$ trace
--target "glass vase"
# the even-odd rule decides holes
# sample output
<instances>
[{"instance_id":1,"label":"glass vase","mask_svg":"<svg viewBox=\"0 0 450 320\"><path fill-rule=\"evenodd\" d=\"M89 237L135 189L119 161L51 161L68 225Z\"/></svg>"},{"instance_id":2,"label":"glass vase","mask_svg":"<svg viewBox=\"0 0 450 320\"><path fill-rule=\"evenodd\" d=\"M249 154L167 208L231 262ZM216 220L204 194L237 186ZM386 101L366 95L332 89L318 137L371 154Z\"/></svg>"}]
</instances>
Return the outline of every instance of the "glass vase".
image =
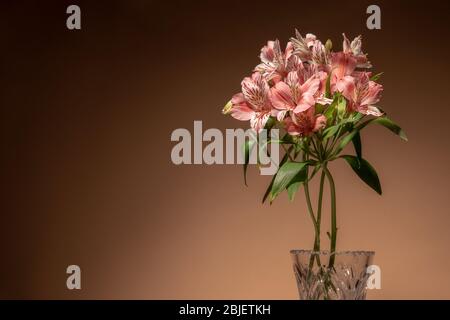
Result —
<instances>
[{"instance_id":1,"label":"glass vase","mask_svg":"<svg viewBox=\"0 0 450 320\"><path fill-rule=\"evenodd\" d=\"M302 300L365 300L366 296L366 286L370 274L366 272L368 268L372 263L375 252L370 251L345 251L332 254L328 251L292 250L291 255L300 298Z\"/></svg>"}]
</instances>

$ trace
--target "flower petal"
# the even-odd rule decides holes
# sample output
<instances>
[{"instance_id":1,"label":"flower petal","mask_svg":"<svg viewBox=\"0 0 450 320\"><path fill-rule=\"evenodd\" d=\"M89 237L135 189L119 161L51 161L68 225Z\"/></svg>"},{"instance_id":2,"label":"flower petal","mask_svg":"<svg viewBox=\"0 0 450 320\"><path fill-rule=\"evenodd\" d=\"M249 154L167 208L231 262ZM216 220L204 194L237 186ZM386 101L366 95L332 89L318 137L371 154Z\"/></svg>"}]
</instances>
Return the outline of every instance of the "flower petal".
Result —
<instances>
[{"instance_id":1,"label":"flower petal","mask_svg":"<svg viewBox=\"0 0 450 320\"><path fill-rule=\"evenodd\" d=\"M314 126L313 131L316 132L320 130L325 128L327 123L327 119L324 115L320 114L321 115L316 115L315 122Z\"/></svg>"},{"instance_id":2,"label":"flower petal","mask_svg":"<svg viewBox=\"0 0 450 320\"><path fill-rule=\"evenodd\" d=\"M344 76L351 75L355 69L357 64L356 58L354 58L351 54L347 54L343 52L338 52L340 53L334 53L331 59L333 74L337 81L338 80L342 79Z\"/></svg>"},{"instance_id":3,"label":"flower petal","mask_svg":"<svg viewBox=\"0 0 450 320\"><path fill-rule=\"evenodd\" d=\"M296 113L300 113L305 111L311 108L312 106L311 104L303 103L298 105L297 105L295 109L293 110L295 114Z\"/></svg>"},{"instance_id":4,"label":"flower petal","mask_svg":"<svg viewBox=\"0 0 450 320\"><path fill-rule=\"evenodd\" d=\"M231 110L231 116L236 119L238 120L245 121L251 120L251 119L255 113L256 112L245 104L240 104L242 105L234 105Z\"/></svg>"},{"instance_id":5,"label":"flower petal","mask_svg":"<svg viewBox=\"0 0 450 320\"><path fill-rule=\"evenodd\" d=\"M295 105L293 101L292 94L290 87L285 83L281 81L275 84L275 86L270 89L269 98L270 101L275 108L281 110L289 110L295 107Z\"/></svg>"},{"instance_id":6,"label":"flower petal","mask_svg":"<svg viewBox=\"0 0 450 320\"><path fill-rule=\"evenodd\" d=\"M313 76L312 75L301 87L301 91L304 95L305 93L313 96L318 90L320 85L320 81L317 77Z\"/></svg>"},{"instance_id":7,"label":"flower petal","mask_svg":"<svg viewBox=\"0 0 450 320\"><path fill-rule=\"evenodd\" d=\"M242 86L242 92L245 99L256 111L264 109L266 107L268 100L269 86L265 80L260 73L256 72L252 74L252 77L245 77L241 84Z\"/></svg>"},{"instance_id":8,"label":"flower petal","mask_svg":"<svg viewBox=\"0 0 450 320\"><path fill-rule=\"evenodd\" d=\"M257 132L259 133L263 128L264 130L265 125L268 120L270 116L270 114L268 113L255 113L250 120L250 124L253 129Z\"/></svg>"},{"instance_id":9,"label":"flower petal","mask_svg":"<svg viewBox=\"0 0 450 320\"><path fill-rule=\"evenodd\" d=\"M351 53L351 45L349 40L346 36L344 32L343 35L342 33L344 39L343 42L343 52L346 53Z\"/></svg>"},{"instance_id":10,"label":"flower petal","mask_svg":"<svg viewBox=\"0 0 450 320\"><path fill-rule=\"evenodd\" d=\"M366 88L367 88L364 95L361 100L361 104L364 105L372 105L378 103L380 99L381 92L383 89L382 85L376 83L372 81L368 81L367 85L366 83Z\"/></svg>"},{"instance_id":11,"label":"flower petal","mask_svg":"<svg viewBox=\"0 0 450 320\"><path fill-rule=\"evenodd\" d=\"M284 121L285 125L285 129L290 135L294 135L295 136L300 135L301 131L300 133L299 127L295 125L291 118L286 118Z\"/></svg>"},{"instance_id":12,"label":"flower petal","mask_svg":"<svg viewBox=\"0 0 450 320\"><path fill-rule=\"evenodd\" d=\"M356 87L355 82L355 78L351 76L346 76L340 80L336 83L336 86L337 90L343 94L346 99L350 100L354 100L355 90Z\"/></svg>"},{"instance_id":13,"label":"flower petal","mask_svg":"<svg viewBox=\"0 0 450 320\"><path fill-rule=\"evenodd\" d=\"M315 100L314 95L310 94L312 93L307 92L302 95L302 103L305 103L310 105L311 106L315 105Z\"/></svg>"},{"instance_id":14,"label":"flower petal","mask_svg":"<svg viewBox=\"0 0 450 320\"><path fill-rule=\"evenodd\" d=\"M278 111L277 115L276 116L278 121L283 121L283 120L288 112L288 110L281 110L283 111Z\"/></svg>"},{"instance_id":15,"label":"flower petal","mask_svg":"<svg viewBox=\"0 0 450 320\"><path fill-rule=\"evenodd\" d=\"M383 115L383 114L376 106L370 105L368 107L367 105L366 114L368 115L372 115L376 117L379 117Z\"/></svg>"}]
</instances>

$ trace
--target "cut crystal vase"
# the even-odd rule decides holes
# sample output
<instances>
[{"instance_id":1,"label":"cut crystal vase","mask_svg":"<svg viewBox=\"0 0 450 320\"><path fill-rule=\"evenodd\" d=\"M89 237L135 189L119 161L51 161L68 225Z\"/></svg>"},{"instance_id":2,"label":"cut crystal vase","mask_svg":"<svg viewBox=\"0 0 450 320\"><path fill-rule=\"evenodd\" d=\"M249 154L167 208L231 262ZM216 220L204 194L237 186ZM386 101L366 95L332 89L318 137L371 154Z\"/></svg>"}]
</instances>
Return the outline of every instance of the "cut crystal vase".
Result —
<instances>
[{"instance_id":1,"label":"cut crystal vase","mask_svg":"<svg viewBox=\"0 0 450 320\"><path fill-rule=\"evenodd\" d=\"M366 285L369 278L368 267L372 265L373 258L375 253L371 251L345 251L332 254L328 251L292 250L291 255L300 298L302 300L364 300L366 297Z\"/></svg>"}]
</instances>

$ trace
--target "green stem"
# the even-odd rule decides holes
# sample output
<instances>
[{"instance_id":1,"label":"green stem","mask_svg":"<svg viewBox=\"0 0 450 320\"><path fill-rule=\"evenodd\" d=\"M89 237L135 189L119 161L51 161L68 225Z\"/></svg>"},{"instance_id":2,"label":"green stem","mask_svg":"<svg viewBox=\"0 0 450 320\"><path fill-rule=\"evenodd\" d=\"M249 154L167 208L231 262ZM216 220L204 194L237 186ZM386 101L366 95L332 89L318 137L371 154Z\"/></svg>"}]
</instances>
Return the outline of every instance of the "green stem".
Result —
<instances>
[{"instance_id":1,"label":"green stem","mask_svg":"<svg viewBox=\"0 0 450 320\"><path fill-rule=\"evenodd\" d=\"M317 217L316 222L318 226L319 240L319 249L320 247L320 237L321 219L322 205L323 193L325 177L325 172L322 170L320 181L319 191L318 202Z\"/></svg>"},{"instance_id":2,"label":"green stem","mask_svg":"<svg viewBox=\"0 0 450 320\"><path fill-rule=\"evenodd\" d=\"M320 256L315 254L316 252L320 251L320 230L312 208L311 200L309 190L309 186L307 180L304 184L304 188L305 196L307 203L308 211L313 222L315 233L313 249L314 254L311 255L310 259L309 268L311 273L314 261L314 258L317 257L317 262L320 267Z\"/></svg>"},{"instance_id":3,"label":"green stem","mask_svg":"<svg viewBox=\"0 0 450 320\"><path fill-rule=\"evenodd\" d=\"M311 200L309 190L309 184L307 179L304 183L304 188L305 196L307 204L308 211L309 213L314 226L315 234L314 244L313 247L313 251L316 252L320 250L320 238L319 231L316 218L315 219L314 212L312 207ZM309 266L310 272L312 269L314 260L314 256L312 253L310 260ZM307 161L309 156L304 154L303 159L303 161ZM309 171L307 168L307 175L309 175ZM318 262L320 266L320 262L318 261ZM318 255L317 258L319 259Z\"/></svg>"},{"instance_id":4,"label":"green stem","mask_svg":"<svg viewBox=\"0 0 450 320\"><path fill-rule=\"evenodd\" d=\"M329 151L327 151L327 155L333 154L333 150L337 141L339 140L340 132L341 134L342 125L341 125L338 130L337 134L334 137L331 145L329 149Z\"/></svg>"},{"instance_id":5,"label":"green stem","mask_svg":"<svg viewBox=\"0 0 450 320\"><path fill-rule=\"evenodd\" d=\"M313 224L315 229L315 233L316 233L314 249L316 250L316 244L318 243L317 236L318 227L317 225L317 221L314 215L314 213L313 211L310 197L309 188L308 182L305 182L304 185L305 196L307 203L308 211L313 222Z\"/></svg>"},{"instance_id":6,"label":"green stem","mask_svg":"<svg viewBox=\"0 0 450 320\"><path fill-rule=\"evenodd\" d=\"M320 237L321 239L321 217L322 207L323 191L325 176L324 172L322 171L320 182L319 194L318 199L318 206L317 210L315 234L314 252L320 252L321 250ZM310 259L310 269L312 268L314 260L314 257L316 257L317 264L320 269L321 267L320 254L316 254L318 255L312 255ZM306 189L305 196L306 194L310 205L311 203L309 196L309 190L307 186Z\"/></svg>"},{"instance_id":7,"label":"green stem","mask_svg":"<svg viewBox=\"0 0 450 320\"><path fill-rule=\"evenodd\" d=\"M282 147L288 156L291 161L295 161L294 160L291 155L291 150L289 149L290 150L286 149L287 148L283 145L285 144L281 144Z\"/></svg>"},{"instance_id":8,"label":"green stem","mask_svg":"<svg viewBox=\"0 0 450 320\"><path fill-rule=\"evenodd\" d=\"M331 139L329 138L328 138L325 144L325 148L324 146L325 152L325 157L327 157L328 150L329 144Z\"/></svg>"},{"instance_id":9,"label":"green stem","mask_svg":"<svg viewBox=\"0 0 450 320\"><path fill-rule=\"evenodd\" d=\"M322 153L321 151L317 146L313 138L312 137L311 142L313 146L317 157L320 162L322 161Z\"/></svg>"},{"instance_id":10,"label":"green stem","mask_svg":"<svg viewBox=\"0 0 450 320\"><path fill-rule=\"evenodd\" d=\"M331 269L334 265L336 249L337 226L336 211L336 197L335 186L333 178L330 172L326 166L325 167L324 165L323 170L328 179L330 184L331 206L331 232L330 251L330 255L329 266Z\"/></svg>"},{"instance_id":11,"label":"green stem","mask_svg":"<svg viewBox=\"0 0 450 320\"><path fill-rule=\"evenodd\" d=\"M306 150L305 152L308 154L310 154L317 158L318 160L319 158L319 157L317 153L313 150L310 147L308 142L305 146Z\"/></svg>"}]
</instances>

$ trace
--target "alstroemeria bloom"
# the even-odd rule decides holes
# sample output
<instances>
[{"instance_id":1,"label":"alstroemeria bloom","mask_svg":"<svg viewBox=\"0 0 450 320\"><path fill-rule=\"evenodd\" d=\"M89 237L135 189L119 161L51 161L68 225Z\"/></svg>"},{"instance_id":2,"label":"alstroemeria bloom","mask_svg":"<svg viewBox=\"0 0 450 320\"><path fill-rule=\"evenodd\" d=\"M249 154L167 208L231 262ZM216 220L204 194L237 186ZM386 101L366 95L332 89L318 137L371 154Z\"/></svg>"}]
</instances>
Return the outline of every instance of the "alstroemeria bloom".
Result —
<instances>
[{"instance_id":1,"label":"alstroemeria bloom","mask_svg":"<svg viewBox=\"0 0 450 320\"><path fill-rule=\"evenodd\" d=\"M274 109L272 113L280 122L288 112L298 113L307 110L316 104L314 96L318 89L320 84L320 80L313 76L303 83L300 80L296 71L291 71L287 77L286 82L281 81L275 84L275 86L270 89L269 97Z\"/></svg>"},{"instance_id":2,"label":"alstroemeria bloom","mask_svg":"<svg viewBox=\"0 0 450 320\"><path fill-rule=\"evenodd\" d=\"M367 60L367 55L363 53L361 49L362 45L362 36L360 35L354 38L354 39L351 43L344 33L343 34L344 39L343 44L343 52L347 54L352 54L355 58L357 62L357 67L360 68L370 68L372 67L371 63Z\"/></svg>"},{"instance_id":3,"label":"alstroemeria bloom","mask_svg":"<svg viewBox=\"0 0 450 320\"><path fill-rule=\"evenodd\" d=\"M269 100L269 86L267 82L260 73L255 73L250 77L246 77L242 82L242 92L234 95L231 100L232 107L231 110L231 116L238 120L245 121L250 120L250 124L253 129L258 132L263 129L270 116L272 107Z\"/></svg>"},{"instance_id":4,"label":"alstroemeria bloom","mask_svg":"<svg viewBox=\"0 0 450 320\"><path fill-rule=\"evenodd\" d=\"M335 92L339 82L347 76L350 76L355 70L357 63L356 58L352 55L347 53L341 52L333 53L331 57L331 73L332 73L330 81L331 85L331 90L333 94Z\"/></svg>"},{"instance_id":5,"label":"alstroemeria bloom","mask_svg":"<svg viewBox=\"0 0 450 320\"><path fill-rule=\"evenodd\" d=\"M329 53L326 49L324 45L319 40L315 40L312 49L312 54L311 59L313 63L317 65L326 67L328 65L329 61Z\"/></svg>"},{"instance_id":6,"label":"alstroemeria bloom","mask_svg":"<svg viewBox=\"0 0 450 320\"><path fill-rule=\"evenodd\" d=\"M293 54L297 56L301 59L302 62L311 61L312 59L312 49L316 41L316 36L313 34L308 33L304 39L300 32L299 32L296 28L295 32L297 37L293 37L289 40L292 42L293 48L294 49Z\"/></svg>"},{"instance_id":7,"label":"alstroemeria bloom","mask_svg":"<svg viewBox=\"0 0 450 320\"><path fill-rule=\"evenodd\" d=\"M380 100L381 91L383 90L382 86L369 79L369 73L364 73L362 72L357 74L357 76L346 76L338 83L337 88L348 100L348 106L350 110L359 112L363 114L377 116L382 116L382 112L374 105Z\"/></svg>"},{"instance_id":8,"label":"alstroemeria bloom","mask_svg":"<svg viewBox=\"0 0 450 320\"><path fill-rule=\"evenodd\" d=\"M315 111L314 108L312 108L300 113L292 113L291 116L285 119L285 127L287 132L291 135L297 136L298 135L303 136L307 136L324 128L325 128L327 120L325 116L321 114L315 115Z\"/></svg>"},{"instance_id":9,"label":"alstroemeria bloom","mask_svg":"<svg viewBox=\"0 0 450 320\"><path fill-rule=\"evenodd\" d=\"M268 41L267 45L262 48L260 56L261 62L260 64L256 66L254 71L261 73L267 81L272 81L275 83L282 80L289 72L298 68L298 64L301 63L298 57L292 55L293 49L292 43L288 41L286 48L284 52L282 52L279 41L275 40L276 41Z\"/></svg>"},{"instance_id":10,"label":"alstroemeria bloom","mask_svg":"<svg viewBox=\"0 0 450 320\"><path fill-rule=\"evenodd\" d=\"M326 86L326 82L328 77L327 73L323 71L320 71L320 66L313 64L301 64L299 67L297 72L300 84L302 84L312 77L318 78L320 84L318 89L314 95L316 103L324 104L328 104L332 102L332 100L325 97Z\"/></svg>"}]
</instances>

